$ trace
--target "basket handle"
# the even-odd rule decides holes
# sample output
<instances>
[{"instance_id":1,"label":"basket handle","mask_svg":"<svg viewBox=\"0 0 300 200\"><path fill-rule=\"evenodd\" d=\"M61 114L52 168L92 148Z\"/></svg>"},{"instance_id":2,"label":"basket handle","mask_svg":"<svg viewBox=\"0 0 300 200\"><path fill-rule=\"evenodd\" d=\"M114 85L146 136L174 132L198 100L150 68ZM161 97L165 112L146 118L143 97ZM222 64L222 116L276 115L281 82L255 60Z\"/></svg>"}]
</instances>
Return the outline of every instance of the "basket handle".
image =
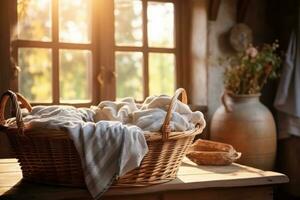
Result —
<instances>
[{"instance_id":1,"label":"basket handle","mask_svg":"<svg viewBox=\"0 0 300 200\"><path fill-rule=\"evenodd\" d=\"M187 95L185 89L181 88L178 88L175 92L175 93L171 100L166 116L163 124L161 130L162 134L162 138L163 140L167 140L169 138L169 134L171 131L171 130L170 126L169 126L173 111L174 107L175 107L176 101L181 93L181 101L185 104L187 104Z\"/></svg>"},{"instance_id":2,"label":"basket handle","mask_svg":"<svg viewBox=\"0 0 300 200\"><path fill-rule=\"evenodd\" d=\"M1 97L0 104L0 123L3 127L5 123L5 110L8 99L10 99L10 100L12 104L12 110L16 117L16 122L19 132L23 132L24 128L24 125L22 116L21 107L24 108L26 108L30 113L32 109L32 108L30 104L21 94L12 92L11 90L7 90ZM20 107L18 100L19 102L20 100L21 105Z\"/></svg>"}]
</instances>

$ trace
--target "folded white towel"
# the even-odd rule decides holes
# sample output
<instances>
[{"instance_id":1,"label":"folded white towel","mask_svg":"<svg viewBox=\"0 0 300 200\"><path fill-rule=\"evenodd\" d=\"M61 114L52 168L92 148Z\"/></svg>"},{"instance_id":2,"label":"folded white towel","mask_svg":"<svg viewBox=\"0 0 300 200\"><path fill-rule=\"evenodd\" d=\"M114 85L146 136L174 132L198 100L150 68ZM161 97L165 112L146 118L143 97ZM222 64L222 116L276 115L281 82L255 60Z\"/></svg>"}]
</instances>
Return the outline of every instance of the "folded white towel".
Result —
<instances>
[{"instance_id":1,"label":"folded white towel","mask_svg":"<svg viewBox=\"0 0 300 200\"><path fill-rule=\"evenodd\" d=\"M59 129L63 128L68 130L70 137L73 141L81 159L85 180L87 187L94 199L98 199L106 190L118 176L122 176L127 172L139 166L148 149L147 144L141 129L135 126L128 126L116 121L100 121L96 123L93 122L93 117L95 113L91 109L83 108L79 109L69 106L38 106L33 108L32 112L24 118L24 122L28 123L33 128L40 128Z\"/></svg>"}]
</instances>

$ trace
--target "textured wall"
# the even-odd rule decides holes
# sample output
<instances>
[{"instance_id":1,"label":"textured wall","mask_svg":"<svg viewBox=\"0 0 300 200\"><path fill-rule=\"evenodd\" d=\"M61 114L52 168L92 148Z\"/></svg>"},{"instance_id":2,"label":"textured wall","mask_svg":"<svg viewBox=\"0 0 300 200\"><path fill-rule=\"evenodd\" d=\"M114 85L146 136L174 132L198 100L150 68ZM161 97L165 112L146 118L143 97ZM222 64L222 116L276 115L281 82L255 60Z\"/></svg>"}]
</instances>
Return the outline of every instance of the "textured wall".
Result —
<instances>
[{"instance_id":1,"label":"textured wall","mask_svg":"<svg viewBox=\"0 0 300 200\"><path fill-rule=\"evenodd\" d=\"M208 24L208 70L208 107L209 111L208 116L209 114L209 118L220 105L220 97L222 93L223 89L223 77L224 67L220 65L219 60L220 57L224 57L233 53L233 51L228 41L228 34L231 28L236 22L235 20L236 16L236 0L225 0L227 1L222 1L220 6L218 16L216 21L210 21Z\"/></svg>"},{"instance_id":2,"label":"textured wall","mask_svg":"<svg viewBox=\"0 0 300 200\"><path fill-rule=\"evenodd\" d=\"M227 0L225 1L221 1L221 3L217 19L216 21L210 21L208 24L208 99L209 117L211 117L220 104L220 97L223 91L223 76L224 68L219 63L218 58L235 53L228 42L229 32L233 25L236 24L237 4L237 0ZM265 42L273 42L276 38L272 23L270 23L268 12L269 7L268 6L267 0L252 0L249 4L243 23L247 24L253 30L253 40L255 46ZM264 91L262 99L267 105L268 103L270 107L272 103L272 98L275 88L267 87ZM273 13L273 20L277 14Z\"/></svg>"}]
</instances>

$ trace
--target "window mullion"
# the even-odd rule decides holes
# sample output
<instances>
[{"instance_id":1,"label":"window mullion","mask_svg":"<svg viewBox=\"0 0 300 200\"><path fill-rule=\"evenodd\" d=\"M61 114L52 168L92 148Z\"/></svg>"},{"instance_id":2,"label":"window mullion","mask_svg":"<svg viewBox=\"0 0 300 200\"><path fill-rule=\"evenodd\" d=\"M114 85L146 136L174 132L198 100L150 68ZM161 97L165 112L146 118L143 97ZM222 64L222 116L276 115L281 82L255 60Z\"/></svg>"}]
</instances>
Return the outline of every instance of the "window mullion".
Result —
<instances>
[{"instance_id":1,"label":"window mullion","mask_svg":"<svg viewBox=\"0 0 300 200\"><path fill-rule=\"evenodd\" d=\"M114 52L115 54L114 44L115 46L114 39L114 1L99 1L99 9L98 11L99 15L99 19L97 22L99 26L97 34L99 37L98 41L100 46L99 53L100 60L99 65L100 69L99 78L102 83L99 82L101 91L100 95L102 100L111 100L115 99L116 95L116 88L115 65L115 57Z\"/></svg>"},{"instance_id":2,"label":"window mullion","mask_svg":"<svg viewBox=\"0 0 300 200\"><path fill-rule=\"evenodd\" d=\"M191 68L190 70L191 65L190 54L190 36L191 26L190 22L191 22L189 10L190 6L190 2L188 3L183 2L179 0L175 2L174 12L175 10L175 27L174 25L175 31L175 46L176 52L175 50L176 56L176 87L184 87L189 95L190 91L190 85L191 85L190 81L191 73L190 75Z\"/></svg>"},{"instance_id":3,"label":"window mullion","mask_svg":"<svg viewBox=\"0 0 300 200\"><path fill-rule=\"evenodd\" d=\"M53 0L52 3L52 39L53 43L52 50L52 81L53 103L55 104L59 104L59 49L58 45L59 41L59 9L58 0Z\"/></svg>"},{"instance_id":4,"label":"window mullion","mask_svg":"<svg viewBox=\"0 0 300 200\"><path fill-rule=\"evenodd\" d=\"M143 11L143 71L144 89L144 97L145 99L148 95L149 97L149 73L148 66L149 64L148 59L149 55L148 48L148 35L147 18L147 1L145 0L142 1Z\"/></svg>"},{"instance_id":5,"label":"window mullion","mask_svg":"<svg viewBox=\"0 0 300 200\"><path fill-rule=\"evenodd\" d=\"M101 12L98 12L101 5L102 4L98 1L91 1L90 4L90 11L91 9L90 20L91 41L92 61L92 68L90 72L90 81L89 79L90 88L92 91L92 104L96 104L99 103L101 86L98 81L96 77L100 74L100 42L99 44L100 31L98 21L99 18L101 18Z\"/></svg>"}]
</instances>

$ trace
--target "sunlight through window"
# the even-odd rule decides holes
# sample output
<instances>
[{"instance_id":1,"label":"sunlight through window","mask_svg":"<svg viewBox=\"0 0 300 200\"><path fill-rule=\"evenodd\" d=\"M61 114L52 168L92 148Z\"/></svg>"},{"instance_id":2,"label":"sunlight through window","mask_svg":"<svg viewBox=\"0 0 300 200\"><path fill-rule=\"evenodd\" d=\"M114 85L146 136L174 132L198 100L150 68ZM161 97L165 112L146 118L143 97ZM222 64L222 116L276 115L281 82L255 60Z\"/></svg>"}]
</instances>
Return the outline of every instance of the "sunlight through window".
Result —
<instances>
[{"instance_id":1,"label":"sunlight through window","mask_svg":"<svg viewBox=\"0 0 300 200\"><path fill-rule=\"evenodd\" d=\"M19 39L30 40L50 41L52 36L51 31L51 0L38 0L40 1L32 0L18 0L17 3L18 21L17 32L17 36Z\"/></svg>"},{"instance_id":2,"label":"sunlight through window","mask_svg":"<svg viewBox=\"0 0 300 200\"><path fill-rule=\"evenodd\" d=\"M18 55L15 59L21 69L18 88L20 92L32 102L43 103L72 103L76 104L100 101L94 99L96 94L99 98L102 93L102 79L108 81L108 92L114 93L110 97L122 98L129 96L141 101L146 97L153 94L173 94L176 83L176 72L177 50L175 43L175 2L168 1L136 0L116 0L108 1L86 0L17 0L17 37L18 41L16 46ZM102 65L102 60L109 64ZM105 48L110 48L107 53Z\"/></svg>"}]
</instances>

